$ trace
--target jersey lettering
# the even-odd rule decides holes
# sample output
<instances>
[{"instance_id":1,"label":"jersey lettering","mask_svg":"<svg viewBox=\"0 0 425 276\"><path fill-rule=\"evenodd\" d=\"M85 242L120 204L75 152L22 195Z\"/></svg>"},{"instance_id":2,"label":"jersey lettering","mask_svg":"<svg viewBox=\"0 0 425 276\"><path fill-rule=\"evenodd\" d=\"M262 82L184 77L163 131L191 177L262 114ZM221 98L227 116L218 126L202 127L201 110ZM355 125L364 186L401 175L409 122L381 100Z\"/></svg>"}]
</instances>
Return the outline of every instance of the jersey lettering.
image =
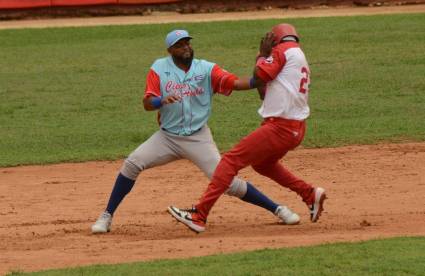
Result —
<instances>
[{"instance_id":1,"label":"jersey lettering","mask_svg":"<svg viewBox=\"0 0 425 276\"><path fill-rule=\"evenodd\" d=\"M174 94L183 96L194 96L201 95L205 93L205 89L204 88L199 86L193 87L187 83L178 83L171 80L166 83L165 88L166 93L170 94Z\"/></svg>"},{"instance_id":2,"label":"jersey lettering","mask_svg":"<svg viewBox=\"0 0 425 276\"><path fill-rule=\"evenodd\" d=\"M308 85L310 82L309 73L307 68L306 67L302 67L301 72L302 73L304 77L300 79L300 85L299 92L304 94L308 92Z\"/></svg>"}]
</instances>

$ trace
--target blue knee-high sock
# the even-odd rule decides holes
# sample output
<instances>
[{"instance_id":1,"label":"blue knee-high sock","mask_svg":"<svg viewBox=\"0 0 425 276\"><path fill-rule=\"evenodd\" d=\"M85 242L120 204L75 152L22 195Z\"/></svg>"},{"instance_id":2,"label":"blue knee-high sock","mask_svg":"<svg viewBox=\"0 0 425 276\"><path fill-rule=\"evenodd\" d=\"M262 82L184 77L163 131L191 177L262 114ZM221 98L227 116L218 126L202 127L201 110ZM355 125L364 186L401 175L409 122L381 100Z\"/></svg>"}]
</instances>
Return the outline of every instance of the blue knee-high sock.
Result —
<instances>
[{"instance_id":1,"label":"blue knee-high sock","mask_svg":"<svg viewBox=\"0 0 425 276\"><path fill-rule=\"evenodd\" d=\"M112 215L115 211L123 199L131 190L134 185L135 181L126 177L120 173L117 178L113 189L107 206L106 211Z\"/></svg>"},{"instance_id":2,"label":"blue knee-high sock","mask_svg":"<svg viewBox=\"0 0 425 276\"><path fill-rule=\"evenodd\" d=\"M242 199L241 197L242 200L261 207L266 209L273 213L274 213L278 205L261 192L248 182L247 183L247 190L246 194Z\"/></svg>"}]
</instances>

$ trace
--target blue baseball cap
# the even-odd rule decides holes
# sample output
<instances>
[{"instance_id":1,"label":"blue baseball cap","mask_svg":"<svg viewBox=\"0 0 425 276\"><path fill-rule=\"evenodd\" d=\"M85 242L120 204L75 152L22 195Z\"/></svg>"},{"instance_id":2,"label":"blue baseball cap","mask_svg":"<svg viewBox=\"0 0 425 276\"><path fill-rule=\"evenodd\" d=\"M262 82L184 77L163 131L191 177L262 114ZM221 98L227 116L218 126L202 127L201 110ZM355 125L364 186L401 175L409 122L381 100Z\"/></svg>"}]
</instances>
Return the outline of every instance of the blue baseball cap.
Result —
<instances>
[{"instance_id":1,"label":"blue baseball cap","mask_svg":"<svg viewBox=\"0 0 425 276\"><path fill-rule=\"evenodd\" d=\"M186 30L173 30L173 31L167 34L165 41L167 48L169 48L172 46L180 40L184 38L188 38L192 39L192 38Z\"/></svg>"}]
</instances>

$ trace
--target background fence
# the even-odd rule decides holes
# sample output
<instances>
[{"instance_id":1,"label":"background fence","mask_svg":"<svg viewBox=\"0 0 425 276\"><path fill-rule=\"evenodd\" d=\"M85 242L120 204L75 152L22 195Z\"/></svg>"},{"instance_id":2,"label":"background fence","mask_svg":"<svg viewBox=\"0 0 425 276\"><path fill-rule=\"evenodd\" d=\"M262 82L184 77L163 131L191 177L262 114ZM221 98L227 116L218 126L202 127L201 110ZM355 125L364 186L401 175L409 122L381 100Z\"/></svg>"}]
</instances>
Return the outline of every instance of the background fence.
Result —
<instances>
[{"instance_id":1,"label":"background fence","mask_svg":"<svg viewBox=\"0 0 425 276\"><path fill-rule=\"evenodd\" d=\"M181 0L0 0L0 9L17 9L40 8L52 7L75 6L80 6L103 5L131 5L152 4L173 3L183 1Z\"/></svg>"}]
</instances>

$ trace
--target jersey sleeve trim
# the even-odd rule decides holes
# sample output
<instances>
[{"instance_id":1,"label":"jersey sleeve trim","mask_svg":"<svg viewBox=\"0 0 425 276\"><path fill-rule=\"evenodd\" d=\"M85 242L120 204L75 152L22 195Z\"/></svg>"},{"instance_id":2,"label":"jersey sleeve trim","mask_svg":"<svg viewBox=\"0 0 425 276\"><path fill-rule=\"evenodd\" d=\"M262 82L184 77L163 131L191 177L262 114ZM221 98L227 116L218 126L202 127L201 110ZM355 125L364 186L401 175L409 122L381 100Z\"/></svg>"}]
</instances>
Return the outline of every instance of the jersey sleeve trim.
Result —
<instances>
[{"instance_id":1,"label":"jersey sleeve trim","mask_svg":"<svg viewBox=\"0 0 425 276\"><path fill-rule=\"evenodd\" d=\"M151 96L159 97L161 96L160 83L160 78L158 74L152 69L150 69L147 75L146 80L146 84L144 98L147 98Z\"/></svg>"},{"instance_id":2,"label":"jersey sleeve trim","mask_svg":"<svg viewBox=\"0 0 425 276\"><path fill-rule=\"evenodd\" d=\"M292 47L293 45L289 45L285 43L277 46L273 48L271 55L267 58L258 61L256 67L257 65L257 74L260 79L265 82L268 82L276 78L286 63L286 59L285 52L288 46Z\"/></svg>"},{"instance_id":3,"label":"jersey sleeve trim","mask_svg":"<svg viewBox=\"0 0 425 276\"><path fill-rule=\"evenodd\" d=\"M211 74L212 86L214 93L217 93L222 94L227 96L231 94L233 90L234 84L234 82L238 79L236 75L232 74L221 68L217 65L214 65L213 70L212 68Z\"/></svg>"}]
</instances>

